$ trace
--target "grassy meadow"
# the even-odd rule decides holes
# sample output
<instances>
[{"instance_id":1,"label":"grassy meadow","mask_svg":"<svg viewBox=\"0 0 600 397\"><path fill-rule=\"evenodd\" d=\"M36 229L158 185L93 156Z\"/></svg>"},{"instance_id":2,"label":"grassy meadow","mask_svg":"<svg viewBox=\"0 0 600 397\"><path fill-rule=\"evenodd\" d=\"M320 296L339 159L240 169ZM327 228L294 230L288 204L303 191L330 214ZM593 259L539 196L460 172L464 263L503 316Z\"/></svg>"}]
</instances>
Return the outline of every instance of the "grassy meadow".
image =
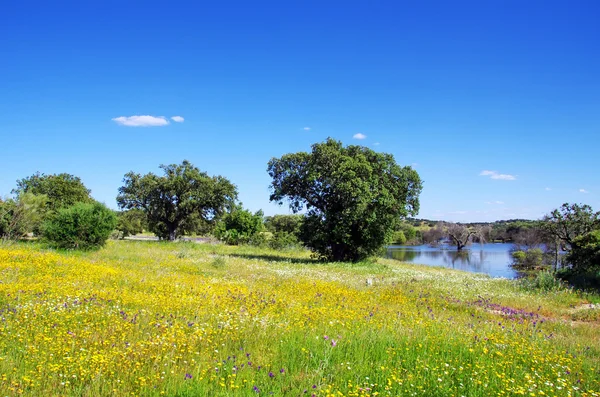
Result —
<instances>
[{"instance_id":1,"label":"grassy meadow","mask_svg":"<svg viewBox=\"0 0 600 397\"><path fill-rule=\"evenodd\" d=\"M443 269L406 265L391 260L354 264L325 264L313 262L304 251L283 252L255 248L205 244L113 241L97 252L56 252L35 244L0 245L0 395L65 396L402 396L600 396L600 320L599 297L565 289L548 292L526 289L519 282Z\"/></svg>"}]
</instances>

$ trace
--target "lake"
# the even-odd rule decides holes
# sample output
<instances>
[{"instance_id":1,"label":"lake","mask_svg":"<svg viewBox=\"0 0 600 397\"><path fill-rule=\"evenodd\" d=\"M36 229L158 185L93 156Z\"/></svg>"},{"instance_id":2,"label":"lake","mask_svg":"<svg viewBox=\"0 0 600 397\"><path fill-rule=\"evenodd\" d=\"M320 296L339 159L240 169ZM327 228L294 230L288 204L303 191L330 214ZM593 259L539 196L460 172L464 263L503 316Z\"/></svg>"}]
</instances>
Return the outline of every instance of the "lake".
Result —
<instances>
[{"instance_id":1,"label":"lake","mask_svg":"<svg viewBox=\"0 0 600 397\"><path fill-rule=\"evenodd\" d=\"M473 244L458 252L455 247L447 245L441 245L436 247L432 247L428 245L412 246L389 246L387 250L387 257L401 261L411 263L432 266L438 266L471 272L484 273L488 274L493 277L517 278L520 274L510 267L511 257L509 253L514 244L494 243L489 243L485 244Z\"/></svg>"}]
</instances>

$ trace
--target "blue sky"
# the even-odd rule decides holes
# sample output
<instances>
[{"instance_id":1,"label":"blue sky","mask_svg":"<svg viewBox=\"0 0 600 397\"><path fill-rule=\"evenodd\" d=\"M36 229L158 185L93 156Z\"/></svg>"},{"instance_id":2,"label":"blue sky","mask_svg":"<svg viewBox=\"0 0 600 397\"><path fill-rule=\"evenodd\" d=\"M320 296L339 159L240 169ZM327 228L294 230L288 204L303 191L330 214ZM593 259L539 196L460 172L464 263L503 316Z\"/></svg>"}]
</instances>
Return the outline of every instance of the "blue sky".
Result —
<instances>
[{"instance_id":1,"label":"blue sky","mask_svg":"<svg viewBox=\"0 0 600 397\"><path fill-rule=\"evenodd\" d=\"M25 0L3 4L0 20L0 141L2 145L1 195L8 195L17 180L35 173L71 173L82 178L95 198L116 209L115 198L125 172L159 172L158 165L188 160L210 174L224 175L238 186L240 200L251 210L263 209L266 214L288 213L288 208L269 203L267 160L289 152L310 151L310 145L330 137L393 154L399 164L414 166L424 181L419 217L460 221L479 221L515 218L537 218L566 202L583 202L600 210L600 22L600 1L392 1L154 2L150 1L54 2ZM128 126L122 124L161 124L153 126Z\"/></svg>"}]
</instances>

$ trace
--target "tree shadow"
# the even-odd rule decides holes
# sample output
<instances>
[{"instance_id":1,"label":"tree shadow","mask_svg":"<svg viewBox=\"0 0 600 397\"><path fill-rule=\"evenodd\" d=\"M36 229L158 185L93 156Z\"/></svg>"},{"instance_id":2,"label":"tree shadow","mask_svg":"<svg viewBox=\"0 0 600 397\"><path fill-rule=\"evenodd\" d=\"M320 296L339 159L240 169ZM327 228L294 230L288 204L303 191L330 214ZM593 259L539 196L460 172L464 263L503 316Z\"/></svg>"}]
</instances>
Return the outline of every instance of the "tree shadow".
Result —
<instances>
[{"instance_id":1,"label":"tree shadow","mask_svg":"<svg viewBox=\"0 0 600 397\"><path fill-rule=\"evenodd\" d=\"M304 264L309 265L313 264L324 263L318 259L308 258L298 258L279 256L275 255L261 254L249 254L231 253L227 256L234 257L252 260L258 260L276 262L298 264Z\"/></svg>"}]
</instances>

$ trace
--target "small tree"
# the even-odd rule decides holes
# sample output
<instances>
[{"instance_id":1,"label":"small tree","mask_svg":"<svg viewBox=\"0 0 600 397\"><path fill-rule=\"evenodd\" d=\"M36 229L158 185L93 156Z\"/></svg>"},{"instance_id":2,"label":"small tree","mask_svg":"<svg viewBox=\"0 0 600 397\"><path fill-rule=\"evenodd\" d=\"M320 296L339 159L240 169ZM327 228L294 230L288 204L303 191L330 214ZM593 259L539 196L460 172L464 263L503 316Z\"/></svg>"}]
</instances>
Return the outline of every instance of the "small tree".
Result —
<instances>
[{"instance_id":1,"label":"small tree","mask_svg":"<svg viewBox=\"0 0 600 397\"><path fill-rule=\"evenodd\" d=\"M46 207L52 212L62 208L68 207L78 202L92 202L93 200L90 195L90 190L86 188L80 178L66 173L45 175L38 172L31 176L17 181L17 188L12 191L18 196L24 193L31 193L37 195L45 195L47 199Z\"/></svg>"},{"instance_id":2,"label":"small tree","mask_svg":"<svg viewBox=\"0 0 600 397\"><path fill-rule=\"evenodd\" d=\"M17 239L34 230L39 230L46 212L47 195L38 195L28 192L18 196L16 200L12 199L4 201L0 200L0 237L7 239Z\"/></svg>"},{"instance_id":3,"label":"small tree","mask_svg":"<svg viewBox=\"0 0 600 397\"><path fill-rule=\"evenodd\" d=\"M243 209L241 205L235 207L233 211L224 215L221 220L217 225L215 229L215 236L229 244L235 245L239 244L248 243L254 236L263 231L263 211L258 211L253 214L248 210Z\"/></svg>"},{"instance_id":4,"label":"small tree","mask_svg":"<svg viewBox=\"0 0 600 397\"><path fill-rule=\"evenodd\" d=\"M137 234L142 233L146 224L146 216L141 210L137 209L131 209L131 210L119 212L117 215L117 224L116 228L120 233L120 238L123 239L128 236Z\"/></svg>"},{"instance_id":5,"label":"small tree","mask_svg":"<svg viewBox=\"0 0 600 397\"><path fill-rule=\"evenodd\" d=\"M343 146L341 142L329 138L326 142L312 145L312 153L301 152L285 155L280 158L272 158L268 164L268 172L272 179L270 200L282 204L286 199L295 214L306 207L306 216L301 228L300 239L323 259L338 261L358 261L376 253L382 246L391 241L396 226L401 218L418 213L419 205L418 197L423 186L417 173L411 168L397 165L392 155L379 153L362 146Z\"/></svg>"},{"instance_id":6,"label":"small tree","mask_svg":"<svg viewBox=\"0 0 600 397\"><path fill-rule=\"evenodd\" d=\"M563 249L569 252L575 244L575 239L592 231L600 228L600 212L594 212L592 208L588 205L572 204L565 203L558 209L556 209L544 217L545 227L548 233L563 243Z\"/></svg>"},{"instance_id":7,"label":"small tree","mask_svg":"<svg viewBox=\"0 0 600 397\"><path fill-rule=\"evenodd\" d=\"M446 226L447 234L453 244L456 245L458 251L461 251L466 245L470 243L472 236L477 234L476 230L468 227L464 225L454 223L450 223Z\"/></svg>"},{"instance_id":8,"label":"small tree","mask_svg":"<svg viewBox=\"0 0 600 397\"><path fill-rule=\"evenodd\" d=\"M59 248L70 249L90 249L102 247L116 226L116 215L103 204L97 202L91 203L84 203L80 202L70 207L61 209L44 224L43 235L51 244Z\"/></svg>"},{"instance_id":9,"label":"small tree","mask_svg":"<svg viewBox=\"0 0 600 397\"><path fill-rule=\"evenodd\" d=\"M160 165L165 176L158 176L152 173L142 175L132 172L125 174L124 185L119 190L117 201L121 209L140 209L146 214L150 230L162 239L175 240L185 229L195 217L208 221L213 219L232 206L237 196L237 189L230 181L221 176L211 177L197 168L187 161L183 161L182 164Z\"/></svg>"},{"instance_id":10,"label":"small tree","mask_svg":"<svg viewBox=\"0 0 600 397\"><path fill-rule=\"evenodd\" d=\"M595 230L584 235L577 237L573 240L573 248L568 254L566 259L571 266L574 272L579 273L584 273L593 270L600 270L600 230Z\"/></svg>"}]
</instances>

